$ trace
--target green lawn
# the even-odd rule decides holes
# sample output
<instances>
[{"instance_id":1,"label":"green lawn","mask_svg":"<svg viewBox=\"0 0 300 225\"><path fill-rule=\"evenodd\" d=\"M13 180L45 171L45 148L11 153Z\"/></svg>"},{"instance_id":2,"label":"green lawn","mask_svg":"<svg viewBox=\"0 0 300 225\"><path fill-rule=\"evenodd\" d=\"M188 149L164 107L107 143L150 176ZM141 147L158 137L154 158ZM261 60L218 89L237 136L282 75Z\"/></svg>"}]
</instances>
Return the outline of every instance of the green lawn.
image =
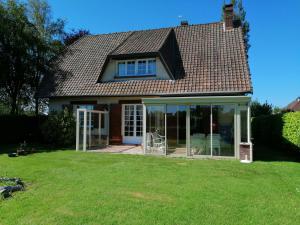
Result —
<instances>
[{"instance_id":1,"label":"green lawn","mask_svg":"<svg viewBox=\"0 0 300 225\"><path fill-rule=\"evenodd\" d=\"M4 154L0 155L0 176L21 177L28 185L26 191L15 193L13 197L7 200L0 200L0 224L115 224L127 225L140 224L188 224L213 224L244 225L275 224L282 225L300 223L300 164L293 162L256 162L250 165L228 160L196 160L128 155L120 155L93 153L79 153L72 151L57 151L51 152L39 153L25 157L9 158Z\"/></svg>"}]
</instances>

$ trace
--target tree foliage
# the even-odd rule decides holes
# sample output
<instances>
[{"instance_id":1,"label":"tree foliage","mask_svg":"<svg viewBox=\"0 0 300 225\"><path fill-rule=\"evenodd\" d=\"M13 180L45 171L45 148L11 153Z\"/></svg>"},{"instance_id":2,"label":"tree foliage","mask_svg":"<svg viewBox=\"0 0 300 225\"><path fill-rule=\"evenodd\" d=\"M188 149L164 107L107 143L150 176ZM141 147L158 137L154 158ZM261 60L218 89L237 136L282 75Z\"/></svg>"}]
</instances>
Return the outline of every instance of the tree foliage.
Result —
<instances>
[{"instance_id":1,"label":"tree foliage","mask_svg":"<svg viewBox=\"0 0 300 225\"><path fill-rule=\"evenodd\" d=\"M283 116L283 122L284 126L283 127L282 134L284 139L287 144L290 144L299 150L300 148L300 112L288 112L290 113L285 113Z\"/></svg>"},{"instance_id":2,"label":"tree foliage","mask_svg":"<svg viewBox=\"0 0 300 225\"><path fill-rule=\"evenodd\" d=\"M273 106L267 102L266 102L262 104L257 101L253 101L251 104L251 117L256 117L264 115L272 115L273 110Z\"/></svg>"},{"instance_id":3,"label":"tree foliage","mask_svg":"<svg viewBox=\"0 0 300 225\"><path fill-rule=\"evenodd\" d=\"M295 150L300 151L300 112L287 112L289 113L284 113L269 115L264 115L258 116L252 119L252 132L255 143L265 145L271 147L280 148L286 150Z\"/></svg>"},{"instance_id":4,"label":"tree foliage","mask_svg":"<svg viewBox=\"0 0 300 225\"><path fill-rule=\"evenodd\" d=\"M19 112L21 103L28 101L30 92L30 83L32 64L32 54L35 44L38 40L37 32L29 21L26 15L26 6L13 0L9 0L5 2L0 2L0 65L1 77L0 89L2 100L7 102L10 106L11 113L16 114Z\"/></svg>"},{"instance_id":5,"label":"tree foliage","mask_svg":"<svg viewBox=\"0 0 300 225\"><path fill-rule=\"evenodd\" d=\"M231 0L231 4L233 4L234 8L234 20L237 25L241 26L243 33L244 37L245 49L247 54L249 49L251 47L250 42L250 34L249 36L250 29L250 25L248 21L246 19L246 12L243 5L243 1L241 0ZM225 5L225 1L224 4L223 9ZM222 18L223 20L223 16L222 14Z\"/></svg>"},{"instance_id":6,"label":"tree foliage","mask_svg":"<svg viewBox=\"0 0 300 225\"><path fill-rule=\"evenodd\" d=\"M73 29L70 33L66 34L64 38L64 43L67 47L68 46L72 44L80 38L86 35L88 35L91 33L87 30L83 29L75 30Z\"/></svg>"},{"instance_id":7,"label":"tree foliage","mask_svg":"<svg viewBox=\"0 0 300 225\"><path fill-rule=\"evenodd\" d=\"M71 146L75 143L76 131L76 124L75 119L72 113L72 111L69 111L66 107L63 111L59 112L51 112L48 117L48 118L42 125L41 130L46 143L60 147L66 147Z\"/></svg>"},{"instance_id":8,"label":"tree foliage","mask_svg":"<svg viewBox=\"0 0 300 225\"><path fill-rule=\"evenodd\" d=\"M62 48L62 44L58 45L57 46L57 42L61 43L64 33L64 21L60 19L52 20L51 8L50 7L46 0L29 0L27 5L27 9L29 21L33 24L38 33L39 41L36 45L35 51L32 53L34 63L33 66L31 81L30 85L32 89L32 97L34 104L36 115L44 106L44 101L36 97L37 92L43 77L48 74L53 73L55 69L54 65L51 64L53 58L60 52Z\"/></svg>"},{"instance_id":9,"label":"tree foliage","mask_svg":"<svg viewBox=\"0 0 300 225\"><path fill-rule=\"evenodd\" d=\"M5 1L0 1L0 60L1 80L0 89L2 102L7 102L12 114L18 114L22 109L31 104L35 105L36 113L38 113L38 100L35 96L37 92L43 76L53 72L55 66L50 62L59 52L62 48L62 44L57 44L60 40L64 32L64 22L60 20L53 21L51 17L51 12L50 7L45 0L29 0L27 4L19 2L15 0L9 0Z\"/></svg>"}]
</instances>

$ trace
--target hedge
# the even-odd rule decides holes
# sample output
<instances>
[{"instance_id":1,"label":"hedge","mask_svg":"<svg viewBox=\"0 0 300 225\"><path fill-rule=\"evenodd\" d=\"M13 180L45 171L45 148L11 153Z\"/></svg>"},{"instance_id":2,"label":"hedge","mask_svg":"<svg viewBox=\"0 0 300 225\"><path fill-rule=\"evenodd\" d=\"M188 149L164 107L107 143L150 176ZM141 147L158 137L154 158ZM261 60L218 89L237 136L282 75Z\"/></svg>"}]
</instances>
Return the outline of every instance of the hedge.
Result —
<instances>
[{"instance_id":1,"label":"hedge","mask_svg":"<svg viewBox=\"0 0 300 225\"><path fill-rule=\"evenodd\" d=\"M41 116L35 117L37 116L17 115L0 115L0 143L3 144L11 144L20 143L24 141L29 142L38 142L42 140L42 136L40 128L41 124L47 119L47 116Z\"/></svg>"},{"instance_id":2,"label":"hedge","mask_svg":"<svg viewBox=\"0 0 300 225\"><path fill-rule=\"evenodd\" d=\"M283 125L282 135L285 143L288 144L293 145L291 146L300 149L300 112L291 112L283 115L283 121L284 127Z\"/></svg>"},{"instance_id":3,"label":"hedge","mask_svg":"<svg viewBox=\"0 0 300 225\"><path fill-rule=\"evenodd\" d=\"M252 118L252 136L254 139L254 143L261 144L273 147L281 147L300 150L300 112L290 112L283 114L269 115Z\"/></svg>"}]
</instances>

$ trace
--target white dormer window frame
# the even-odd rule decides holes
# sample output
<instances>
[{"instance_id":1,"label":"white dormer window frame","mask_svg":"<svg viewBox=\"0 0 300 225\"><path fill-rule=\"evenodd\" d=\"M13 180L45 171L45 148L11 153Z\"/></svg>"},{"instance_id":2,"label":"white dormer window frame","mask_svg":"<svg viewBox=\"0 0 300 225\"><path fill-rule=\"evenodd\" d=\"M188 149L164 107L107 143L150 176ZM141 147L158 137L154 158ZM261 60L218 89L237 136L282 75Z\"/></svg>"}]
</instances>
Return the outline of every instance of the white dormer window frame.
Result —
<instances>
[{"instance_id":1,"label":"white dormer window frame","mask_svg":"<svg viewBox=\"0 0 300 225\"><path fill-rule=\"evenodd\" d=\"M151 76L155 76L156 74L157 66L157 62L156 58L147 58L143 59L139 59L125 60L120 60L116 61L116 75L119 77L126 77ZM143 61L144 62L145 67L140 67ZM120 66L118 66L122 64L123 65L122 72ZM152 64L153 68L152 67L153 72L152 70L151 72L151 63L155 62ZM132 65L134 65L134 69L133 70ZM141 72L141 71L145 71L146 72Z\"/></svg>"}]
</instances>

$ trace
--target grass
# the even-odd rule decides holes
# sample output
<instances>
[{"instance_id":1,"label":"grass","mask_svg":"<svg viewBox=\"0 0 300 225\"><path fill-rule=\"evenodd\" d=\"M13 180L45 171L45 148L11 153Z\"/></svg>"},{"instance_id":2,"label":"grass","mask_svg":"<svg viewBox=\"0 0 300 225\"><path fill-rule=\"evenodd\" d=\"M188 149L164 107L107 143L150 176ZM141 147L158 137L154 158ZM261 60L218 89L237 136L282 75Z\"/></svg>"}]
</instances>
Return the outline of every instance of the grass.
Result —
<instances>
[{"instance_id":1,"label":"grass","mask_svg":"<svg viewBox=\"0 0 300 225\"><path fill-rule=\"evenodd\" d=\"M39 153L23 157L9 158L4 154L0 155L0 176L20 177L27 183L27 191L15 193L12 198L5 200L0 200L0 224L120 224L124 225L145 224L206 224L250 225L271 224L299 224L300 218L300 164L293 162L265 162L259 161L252 164L242 164L237 161L229 160L196 160L141 156L133 155L121 155L90 153L83 153L71 151L58 151Z\"/></svg>"}]
</instances>

